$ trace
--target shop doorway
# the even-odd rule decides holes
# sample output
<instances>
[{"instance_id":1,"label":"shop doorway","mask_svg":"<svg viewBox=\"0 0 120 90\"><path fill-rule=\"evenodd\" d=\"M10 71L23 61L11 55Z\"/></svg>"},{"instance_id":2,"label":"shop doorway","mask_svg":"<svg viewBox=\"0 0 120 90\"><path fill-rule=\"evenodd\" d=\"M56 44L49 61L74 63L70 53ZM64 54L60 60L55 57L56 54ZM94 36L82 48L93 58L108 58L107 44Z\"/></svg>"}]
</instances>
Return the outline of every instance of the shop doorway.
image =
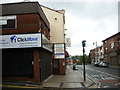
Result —
<instances>
[{"instance_id":1,"label":"shop doorway","mask_svg":"<svg viewBox=\"0 0 120 90\"><path fill-rule=\"evenodd\" d=\"M59 67L59 60L55 59L53 59L53 74L59 74L59 70L60 72Z\"/></svg>"}]
</instances>

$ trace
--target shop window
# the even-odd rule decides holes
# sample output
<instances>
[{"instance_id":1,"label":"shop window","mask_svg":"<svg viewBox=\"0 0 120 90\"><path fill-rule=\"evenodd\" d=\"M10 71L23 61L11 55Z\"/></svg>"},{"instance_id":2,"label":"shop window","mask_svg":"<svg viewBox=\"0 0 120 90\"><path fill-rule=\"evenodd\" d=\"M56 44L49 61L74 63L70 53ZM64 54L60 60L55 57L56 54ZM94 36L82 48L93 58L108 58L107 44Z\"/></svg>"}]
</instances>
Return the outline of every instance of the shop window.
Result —
<instances>
[{"instance_id":1,"label":"shop window","mask_svg":"<svg viewBox=\"0 0 120 90\"><path fill-rule=\"evenodd\" d=\"M18 28L17 27L16 22L17 24L16 20L16 16L0 16L0 30L14 29Z\"/></svg>"}]
</instances>

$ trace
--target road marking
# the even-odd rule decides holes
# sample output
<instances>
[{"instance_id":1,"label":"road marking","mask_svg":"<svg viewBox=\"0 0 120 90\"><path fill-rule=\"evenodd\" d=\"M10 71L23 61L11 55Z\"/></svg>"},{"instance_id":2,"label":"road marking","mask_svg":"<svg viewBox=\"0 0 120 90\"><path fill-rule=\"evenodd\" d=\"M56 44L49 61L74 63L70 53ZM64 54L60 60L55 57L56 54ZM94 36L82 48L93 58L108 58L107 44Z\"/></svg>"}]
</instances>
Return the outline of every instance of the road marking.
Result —
<instances>
[{"instance_id":1,"label":"road marking","mask_svg":"<svg viewBox=\"0 0 120 90\"><path fill-rule=\"evenodd\" d=\"M91 77L92 76L86 73L86 75L89 79L95 83L95 85L88 87L91 88L100 88L101 84L101 83L96 80L95 78ZM83 73L83 71L79 71L82 73Z\"/></svg>"},{"instance_id":2,"label":"road marking","mask_svg":"<svg viewBox=\"0 0 120 90\"><path fill-rule=\"evenodd\" d=\"M33 87L23 86L19 86L7 85L0 85L0 87L6 87L19 88L42 88L40 87Z\"/></svg>"},{"instance_id":3,"label":"road marking","mask_svg":"<svg viewBox=\"0 0 120 90\"><path fill-rule=\"evenodd\" d=\"M107 80L105 78L101 77L102 80Z\"/></svg>"},{"instance_id":4,"label":"road marking","mask_svg":"<svg viewBox=\"0 0 120 90\"><path fill-rule=\"evenodd\" d=\"M95 78L100 76L98 75L92 75L92 77L96 77Z\"/></svg>"},{"instance_id":5,"label":"road marking","mask_svg":"<svg viewBox=\"0 0 120 90\"><path fill-rule=\"evenodd\" d=\"M117 85L115 86L120 85L120 83L114 84Z\"/></svg>"},{"instance_id":6,"label":"road marking","mask_svg":"<svg viewBox=\"0 0 120 90\"><path fill-rule=\"evenodd\" d=\"M99 79L106 80L114 80L116 79L110 76L100 75L91 75L92 77L97 79L98 81Z\"/></svg>"},{"instance_id":7,"label":"road marking","mask_svg":"<svg viewBox=\"0 0 120 90\"><path fill-rule=\"evenodd\" d=\"M103 88L108 88L110 86L103 86Z\"/></svg>"},{"instance_id":8,"label":"road marking","mask_svg":"<svg viewBox=\"0 0 120 90\"><path fill-rule=\"evenodd\" d=\"M107 75L120 79L120 77L112 75L108 73L107 73L97 70L89 68L85 68L93 71L96 71Z\"/></svg>"},{"instance_id":9,"label":"road marking","mask_svg":"<svg viewBox=\"0 0 120 90\"><path fill-rule=\"evenodd\" d=\"M97 72L99 72L110 76L120 79L120 77L115 76L104 72L97 70Z\"/></svg>"}]
</instances>

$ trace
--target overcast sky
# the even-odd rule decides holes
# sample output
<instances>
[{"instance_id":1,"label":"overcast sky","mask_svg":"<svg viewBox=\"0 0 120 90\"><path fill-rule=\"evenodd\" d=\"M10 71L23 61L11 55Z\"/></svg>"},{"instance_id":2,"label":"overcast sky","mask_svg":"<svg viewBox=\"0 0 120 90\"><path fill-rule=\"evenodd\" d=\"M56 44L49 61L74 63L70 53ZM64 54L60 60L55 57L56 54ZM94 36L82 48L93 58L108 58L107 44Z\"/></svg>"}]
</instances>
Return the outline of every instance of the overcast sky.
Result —
<instances>
[{"instance_id":1,"label":"overcast sky","mask_svg":"<svg viewBox=\"0 0 120 90\"><path fill-rule=\"evenodd\" d=\"M67 48L67 52L68 51L70 55L82 55L82 40L86 40L86 46L85 48L86 52L84 53L89 54L89 50L95 48L95 45L92 44L97 41L98 45L98 46L102 45L102 40L106 39L106 38L111 36L112 35L116 34L118 31L118 0L30 0L33 1L37 1L41 4L45 6L50 7L50 8L58 10L63 9L65 10L65 29L67 29L67 31L65 31L66 35L66 38L70 37L71 39L71 47ZM0 3L6 3L13 2L17 2L18 0L0 0ZM20 1L18 2L22 1L24 0L19 0ZM50 2L51 1L53 2Z\"/></svg>"}]
</instances>

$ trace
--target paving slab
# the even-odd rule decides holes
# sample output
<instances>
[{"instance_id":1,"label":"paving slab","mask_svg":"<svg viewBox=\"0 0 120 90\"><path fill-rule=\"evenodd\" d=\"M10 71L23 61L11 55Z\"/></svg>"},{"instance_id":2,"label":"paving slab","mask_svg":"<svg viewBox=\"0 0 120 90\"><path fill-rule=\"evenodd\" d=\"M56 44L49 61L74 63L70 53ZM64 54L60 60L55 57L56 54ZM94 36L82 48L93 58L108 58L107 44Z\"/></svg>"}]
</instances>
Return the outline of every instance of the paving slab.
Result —
<instances>
[{"instance_id":1,"label":"paving slab","mask_svg":"<svg viewBox=\"0 0 120 90\"><path fill-rule=\"evenodd\" d=\"M60 87L60 83L45 83L44 82L43 87L47 88L46 87L59 88Z\"/></svg>"},{"instance_id":2,"label":"paving slab","mask_svg":"<svg viewBox=\"0 0 120 90\"><path fill-rule=\"evenodd\" d=\"M81 83L64 83L62 87L63 88L69 88L67 87L72 88L81 88L82 87Z\"/></svg>"}]
</instances>

